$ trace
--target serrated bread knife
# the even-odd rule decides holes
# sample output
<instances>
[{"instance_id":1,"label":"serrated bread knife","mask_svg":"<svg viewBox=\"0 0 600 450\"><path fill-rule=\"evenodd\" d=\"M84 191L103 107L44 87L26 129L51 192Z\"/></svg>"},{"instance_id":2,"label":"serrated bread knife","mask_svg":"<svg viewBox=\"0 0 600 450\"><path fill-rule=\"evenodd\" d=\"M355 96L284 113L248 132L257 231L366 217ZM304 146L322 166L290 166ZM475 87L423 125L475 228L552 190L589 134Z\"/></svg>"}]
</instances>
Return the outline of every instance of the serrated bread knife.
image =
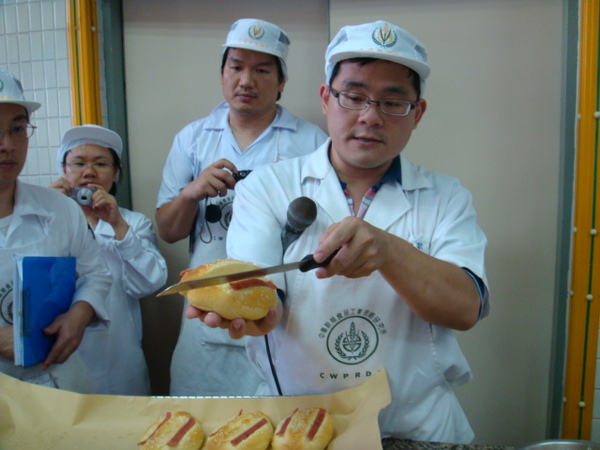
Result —
<instances>
[{"instance_id":1,"label":"serrated bread knife","mask_svg":"<svg viewBox=\"0 0 600 450\"><path fill-rule=\"evenodd\" d=\"M319 267L327 266L340 249L338 249L325 260L318 264L314 259L312 254L306 256L300 261L275 266L234 273L186 281L175 284L160 292L157 297L163 296L184 291L222 284L257 277L298 269L302 272L306 272Z\"/></svg>"}]
</instances>

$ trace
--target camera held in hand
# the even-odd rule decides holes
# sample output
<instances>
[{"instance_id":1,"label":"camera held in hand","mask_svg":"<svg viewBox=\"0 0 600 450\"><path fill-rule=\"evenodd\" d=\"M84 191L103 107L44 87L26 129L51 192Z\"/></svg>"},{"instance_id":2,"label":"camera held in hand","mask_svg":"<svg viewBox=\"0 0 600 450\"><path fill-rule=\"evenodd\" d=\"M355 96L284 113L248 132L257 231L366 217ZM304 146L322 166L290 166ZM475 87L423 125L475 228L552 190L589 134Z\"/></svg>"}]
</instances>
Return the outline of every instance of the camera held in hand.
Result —
<instances>
[{"instance_id":1,"label":"camera held in hand","mask_svg":"<svg viewBox=\"0 0 600 450\"><path fill-rule=\"evenodd\" d=\"M234 173L232 174L235 181L237 182L244 179L245 178L253 171L251 170L241 170L236 173Z\"/></svg>"},{"instance_id":2,"label":"camera held in hand","mask_svg":"<svg viewBox=\"0 0 600 450\"><path fill-rule=\"evenodd\" d=\"M94 187L79 186L75 186L70 190L69 197L73 198L77 203L83 206L91 206L92 202L92 197L93 193L98 189Z\"/></svg>"}]
</instances>

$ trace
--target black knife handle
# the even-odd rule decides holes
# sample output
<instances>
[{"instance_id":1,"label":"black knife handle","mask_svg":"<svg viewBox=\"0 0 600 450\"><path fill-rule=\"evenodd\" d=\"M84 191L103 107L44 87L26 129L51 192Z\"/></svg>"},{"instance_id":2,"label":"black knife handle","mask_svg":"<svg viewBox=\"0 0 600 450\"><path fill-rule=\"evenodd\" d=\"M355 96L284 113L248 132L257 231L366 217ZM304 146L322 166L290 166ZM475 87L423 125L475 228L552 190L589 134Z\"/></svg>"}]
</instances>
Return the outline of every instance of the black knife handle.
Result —
<instances>
[{"instance_id":1,"label":"black knife handle","mask_svg":"<svg viewBox=\"0 0 600 450\"><path fill-rule=\"evenodd\" d=\"M336 249L327 259L319 263L316 262L312 254L305 256L302 260L303 262L299 269L302 272L306 272L316 268L323 267L327 266L336 255L339 252L340 248Z\"/></svg>"}]
</instances>

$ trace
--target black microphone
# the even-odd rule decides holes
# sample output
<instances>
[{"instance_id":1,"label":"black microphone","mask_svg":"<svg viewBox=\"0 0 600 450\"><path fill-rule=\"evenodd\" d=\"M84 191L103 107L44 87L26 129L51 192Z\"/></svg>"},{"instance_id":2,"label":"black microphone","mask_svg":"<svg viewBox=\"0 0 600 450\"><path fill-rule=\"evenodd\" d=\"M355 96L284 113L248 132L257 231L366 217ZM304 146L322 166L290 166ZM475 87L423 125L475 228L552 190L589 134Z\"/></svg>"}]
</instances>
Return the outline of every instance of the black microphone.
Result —
<instances>
[{"instance_id":1,"label":"black microphone","mask_svg":"<svg viewBox=\"0 0 600 450\"><path fill-rule=\"evenodd\" d=\"M299 197L292 201L288 207L287 216L287 222L282 232L281 237L283 248L283 252L285 252L289 245L297 239L307 227L311 225L315 221L317 213L316 203L311 199L307 197Z\"/></svg>"}]
</instances>

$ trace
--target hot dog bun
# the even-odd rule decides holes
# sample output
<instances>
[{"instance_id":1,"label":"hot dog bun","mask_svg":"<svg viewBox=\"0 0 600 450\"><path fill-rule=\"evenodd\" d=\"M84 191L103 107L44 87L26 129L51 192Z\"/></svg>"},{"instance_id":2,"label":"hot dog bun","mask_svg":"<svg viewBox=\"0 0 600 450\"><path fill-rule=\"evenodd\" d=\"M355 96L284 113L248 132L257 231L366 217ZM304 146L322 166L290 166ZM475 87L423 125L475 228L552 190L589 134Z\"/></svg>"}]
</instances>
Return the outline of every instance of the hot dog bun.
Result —
<instances>
[{"instance_id":1,"label":"hot dog bun","mask_svg":"<svg viewBox=\"0 0 600 450\"><path fill-rule=\"evenodd\" d=\"M176 412L168 412L155 421L146 431L138 444L142 450L197 450L201 448L204 438L204 432L200 424L191 414L181 411Z\"/></svg>"},{"instance_id":2,"label":"hot dog bun","mask_svg":"<svg viewBox=\"0 0 600 450\"><path fill-rule=\"evenodd\" d=\"M275 284L263 277L252 278L252 279L195 289L181 292L191 304L200 309L215 312L226 319L243 318L247 320L256 320L265 317L269 310L277 304L278 299ZM253 264L233 259L222 259L182 272L182 281L223 275L261 268Z\"/></svg>"},{"instance_id":3,"label":"hot dog bun","mask_svg":"<svg viewBox=\"0 0 600 450\"><path fill-rule=\"evenodd\" d=\"M268 448L273 435L273 427L268 417L263 413L259 411L247 413L238 412L240 413L207 437L205 450L264 450Z\"/></svg>"},{"instance_id":4,"label":"hot dog bun","mask_svg":"<svg viewBox=\"0 0 600 450\"><path fill-rule=\"evenodd\" d=\"M316 408L296 409L293 413L279 422L276 428L272 441L272 448L275 450L321 450L325 449L333 437L334 430L332 418L324 408Z\"/></svg>"}]
</instances>

